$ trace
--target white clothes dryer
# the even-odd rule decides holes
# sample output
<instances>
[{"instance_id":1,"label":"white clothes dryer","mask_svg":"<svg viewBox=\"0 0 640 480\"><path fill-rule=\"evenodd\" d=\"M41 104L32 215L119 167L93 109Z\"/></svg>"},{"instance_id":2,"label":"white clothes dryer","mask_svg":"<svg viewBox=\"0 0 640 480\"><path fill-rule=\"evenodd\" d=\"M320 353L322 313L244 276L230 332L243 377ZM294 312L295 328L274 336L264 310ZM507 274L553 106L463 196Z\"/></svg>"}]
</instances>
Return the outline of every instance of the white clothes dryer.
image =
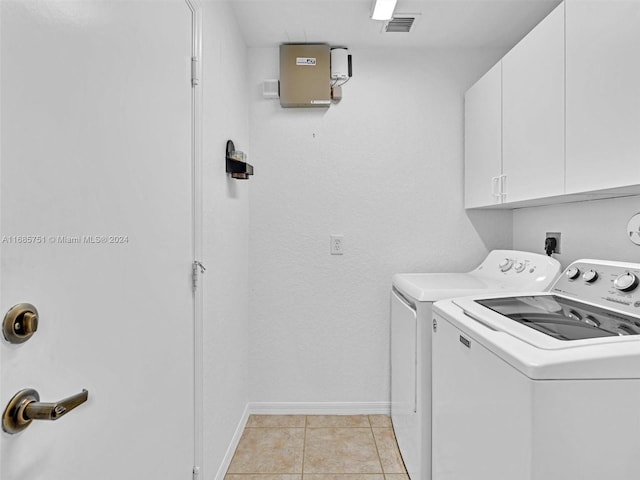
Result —
<instances>
[{"instance_id":1,"label":"white clothes dryer","mask_svg":"<svg viewBox=\"0 0 640 480\"><path fill-rule=\"evenodd\" d=\"M441 301L434 305L433 344L433 480L568 480L627 480L640 478L640 413L640 264L580 259L571 265L547 292L487 295Z\"/></svg>"},{"instance_id":2,"label":"white clothes dryer","mask_svg":"<svg viewBox=\"0 0 640 480\"><path fill-rule=\"evenodd\" d=\"M432 303L439 300L482 293L511 291L544 290L552 283L561 271L560 263L553 258L534 253L510 250L495 250L490 252L484 261L474 270L464 273L441 273L395 274L392 279L391 308L391 414L393 426L401 454L411 480L431 480L431 357Z\"/></svg>"}]
</instances>

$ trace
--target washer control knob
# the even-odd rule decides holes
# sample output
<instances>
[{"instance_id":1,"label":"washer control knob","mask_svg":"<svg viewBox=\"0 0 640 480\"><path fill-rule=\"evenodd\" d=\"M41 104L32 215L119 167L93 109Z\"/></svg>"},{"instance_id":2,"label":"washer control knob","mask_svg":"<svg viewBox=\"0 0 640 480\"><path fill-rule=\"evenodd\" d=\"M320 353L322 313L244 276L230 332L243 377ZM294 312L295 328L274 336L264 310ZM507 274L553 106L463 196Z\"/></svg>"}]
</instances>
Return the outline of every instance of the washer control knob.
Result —
<instances>
[{"instance_id":1,"label":"washer control knob","mask_svg":"<svg viewBox=\"0 0 640 480\"><path fill-rule=\"evenodd\" d=\"M630 272L624 274L617 277L614 281L614 287L618 290L625 292L633 291L638 285L639 281L637 276Z\"/></svg>"},{"instance_id":2,"label":"washer control knob","mask_svg":"<svg viewBox=\"0 0 640 480\"><path fill-rule=\"evenodd\" d=\"M573 280L577 279L580 275L580 271L578 267L573 266L569 268L568 268L565 274L569 279L569 280Z\"/></svg>"},{"instance_id":3,"label":"washer control knob","mask_svg":"<svg viewBox=\"0 0 640 480\"><path fill-rule=\"evenodd\" d=\"M590 270L586 272L585 272L582 277L584 281L588 283L592 283L596 281L598 278L598 273L594 270Z\"/></svg>"},{"instance_id":4,"label":"washer control knob","mask_svg":"<svg viewBox=\"0 0 640 480\"><path fill-rule=\"evenodd\" d=\"M499 264L500 271L505 272L512 268L513 264L514 263L512 259L506 258Z\"/></svg>"}]
</instances>

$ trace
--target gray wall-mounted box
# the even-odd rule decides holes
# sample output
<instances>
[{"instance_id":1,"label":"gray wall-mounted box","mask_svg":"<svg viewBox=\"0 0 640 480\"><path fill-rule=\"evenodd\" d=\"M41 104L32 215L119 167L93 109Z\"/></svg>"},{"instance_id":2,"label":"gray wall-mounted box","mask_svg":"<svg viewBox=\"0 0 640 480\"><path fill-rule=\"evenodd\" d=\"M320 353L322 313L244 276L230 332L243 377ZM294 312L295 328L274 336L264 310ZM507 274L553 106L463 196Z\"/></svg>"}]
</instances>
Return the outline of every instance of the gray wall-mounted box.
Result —
<instances>
[{"instance_id":1,"label":"gray wall-mounted box","mask_svg":"<svg viewBox=\"0 0 640 480\"><path fill-rule=\"evenodd\" d=\"M331 103L330 70L330 46L325 44L282 44L280 48L280 103L282 107L329 107Z\"/></svg>"}]
</instances>

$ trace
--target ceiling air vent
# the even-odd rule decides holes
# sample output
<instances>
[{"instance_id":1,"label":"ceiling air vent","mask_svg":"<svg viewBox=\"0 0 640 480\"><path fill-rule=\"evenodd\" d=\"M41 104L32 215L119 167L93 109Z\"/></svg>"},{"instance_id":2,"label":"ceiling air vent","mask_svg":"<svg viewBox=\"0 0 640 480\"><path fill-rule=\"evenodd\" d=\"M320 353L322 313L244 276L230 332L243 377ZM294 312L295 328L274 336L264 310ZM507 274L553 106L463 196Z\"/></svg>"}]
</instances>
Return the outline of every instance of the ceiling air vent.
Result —
<instances>
[{"instance_id":1,"label":"ceiling air vent","mask_svg":"<svg viewBox=\"0 0 640 480\"><path fill-rule=\"evenodd\" d=\"M384 25L384 32L391 33L406 33L410 32L415 20L415 16L395 16Z\"/></svg>"}]
</instances>

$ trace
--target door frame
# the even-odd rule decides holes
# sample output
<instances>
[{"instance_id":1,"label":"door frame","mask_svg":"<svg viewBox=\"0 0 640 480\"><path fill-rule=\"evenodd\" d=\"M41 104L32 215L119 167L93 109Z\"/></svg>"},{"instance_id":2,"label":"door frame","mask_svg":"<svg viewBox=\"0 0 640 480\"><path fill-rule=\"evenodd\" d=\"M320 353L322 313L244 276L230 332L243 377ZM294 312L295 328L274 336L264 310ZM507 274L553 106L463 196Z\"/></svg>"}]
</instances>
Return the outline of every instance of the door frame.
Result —
<instances>
[{"instance_id":1,"label":"door frame","mask_svg":"<svg viewBox=\"0 0 640 480\"><path fill-rule=\"evenodd\" d=\"M202 153L202 88L201 83L202 61L202 5L200 0L184 0L191 12L192 24L191 81L192 90L191 95L191 130L192 134L191 157L192 179L192 240L193 258L192 269L194 304L193 312L194 334L194 394L193 425L194 443L193 474L193 480L201 479L203 460L203 438L204 434L203 395L204 366L203 359L203 275L205 268L202 262L203 248L203 196L202 173L203 166Z\"/></svg>"}]
</instances>

